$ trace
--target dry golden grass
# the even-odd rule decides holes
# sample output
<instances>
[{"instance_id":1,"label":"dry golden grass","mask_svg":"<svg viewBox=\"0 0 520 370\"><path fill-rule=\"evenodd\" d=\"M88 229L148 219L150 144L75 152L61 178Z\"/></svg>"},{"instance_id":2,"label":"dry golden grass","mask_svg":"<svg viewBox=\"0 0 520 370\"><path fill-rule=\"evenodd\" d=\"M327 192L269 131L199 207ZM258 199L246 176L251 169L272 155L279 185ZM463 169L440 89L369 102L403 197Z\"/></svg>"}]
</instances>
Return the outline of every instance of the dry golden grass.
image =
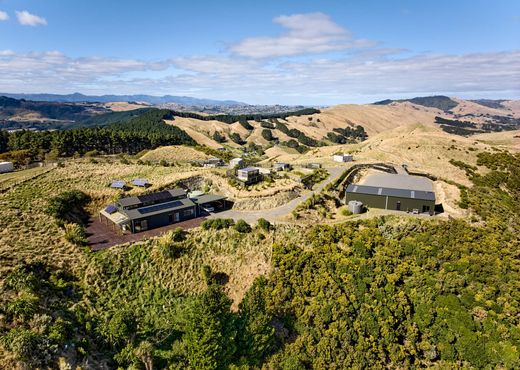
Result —
<instances>
[{"instance_id":1,"label":"dry golden grass","mask_svg":"<svg viewBox=\"0 0 520 370\"><path fill-rule=\"evenodd\" d=\"M163 147L160 147L154 150L149 151L139 158L144 161L153 161L158 162L162 160L169 162L182 162L189 161L202 160L210 158L210 156L191 147L183 146L167 146Z\"/></svg>"}]
</instances>

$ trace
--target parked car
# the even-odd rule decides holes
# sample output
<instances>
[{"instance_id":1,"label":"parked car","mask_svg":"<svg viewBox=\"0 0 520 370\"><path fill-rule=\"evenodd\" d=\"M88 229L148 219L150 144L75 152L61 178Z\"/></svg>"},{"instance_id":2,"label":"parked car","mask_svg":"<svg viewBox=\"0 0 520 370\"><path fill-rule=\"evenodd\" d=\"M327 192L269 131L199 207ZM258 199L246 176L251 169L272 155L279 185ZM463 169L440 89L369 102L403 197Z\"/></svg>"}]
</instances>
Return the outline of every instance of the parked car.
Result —
<instances>
[{"instance_id":1,"label":"parked car","mask_svg":"<svg viewBox=\"0 0 520 370\"><path fill-rule=\"evenodd\" d=\"M209 212L207 213L211 213L215 211L215 208L212 206L209 205L207 206L202 207L204 211Z\"/></svg>"}]
</instances>

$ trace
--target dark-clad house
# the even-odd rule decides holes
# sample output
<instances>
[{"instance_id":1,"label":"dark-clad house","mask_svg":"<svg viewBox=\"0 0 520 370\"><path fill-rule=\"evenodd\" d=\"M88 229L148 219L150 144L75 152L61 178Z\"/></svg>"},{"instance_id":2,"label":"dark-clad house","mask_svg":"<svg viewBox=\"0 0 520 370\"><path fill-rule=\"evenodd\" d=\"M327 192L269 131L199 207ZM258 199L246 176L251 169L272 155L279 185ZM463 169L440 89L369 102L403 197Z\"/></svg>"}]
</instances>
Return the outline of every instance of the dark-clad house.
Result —
<instances>
[{"instance_id":1,"label":"dark-clad house","mask_svg":"<svg viewBox=\"0 0 520 370\"><path fill-rule=\"evenodd\" d=\"M100 217L103 216L118 226L124 231L129 231L133 233L164 226L196 217L197 213L195 203L187 197L187 193L182 189L172 189L144 195L121 198L116 204L109 206L100 212Z\"/></svg>"}]
</instances>

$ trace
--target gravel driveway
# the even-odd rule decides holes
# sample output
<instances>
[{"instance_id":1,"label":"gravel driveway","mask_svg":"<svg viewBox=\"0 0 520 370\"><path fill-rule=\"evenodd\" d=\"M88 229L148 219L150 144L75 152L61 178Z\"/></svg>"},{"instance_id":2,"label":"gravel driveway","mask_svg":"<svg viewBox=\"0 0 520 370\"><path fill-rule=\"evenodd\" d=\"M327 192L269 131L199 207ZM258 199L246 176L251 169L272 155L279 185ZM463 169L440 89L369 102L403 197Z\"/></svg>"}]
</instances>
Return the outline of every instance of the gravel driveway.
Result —
<instances>
[{"instance_id":1,"label":"gravel driveway","mask_svg":"<svg viewBox=\"0 0 520 370\"><path fill-rule=\"evenodd\" d=\"M213 214L206 218L231 218L235 220L242 219L251 224L256 223L259 218L264 218L273 223L277 222L278 219L291 213L297 206L297 205L311 197L315 193L319 193L325 186L334 181L339 177L347 167L331 167L325 168L329 173L329 177L316 186L313 190L309 191L305 190L300 196L290 201L285 205L274 208L262 210L244 211L246 210L233 210L233 209Z\"/></svg>"}]
</instances>

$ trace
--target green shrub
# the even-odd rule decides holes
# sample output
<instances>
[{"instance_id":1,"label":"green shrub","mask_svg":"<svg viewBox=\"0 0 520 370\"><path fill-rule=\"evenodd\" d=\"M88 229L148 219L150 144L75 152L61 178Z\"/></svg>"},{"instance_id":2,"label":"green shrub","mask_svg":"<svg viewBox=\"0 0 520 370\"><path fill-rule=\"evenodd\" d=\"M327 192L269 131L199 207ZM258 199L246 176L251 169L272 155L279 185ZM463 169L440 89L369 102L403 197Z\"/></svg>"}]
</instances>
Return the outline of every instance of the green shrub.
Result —
<instances>
[{"instance_id":1,"label":"green shrub","mask_svg":"<svg viewBox=\"0 0 520 370\"><path fill-rule=\"evenodd\" d=\"M265 231L270 231L272 227L271 223L267 220L263 218L259 218L257 222L258 223L258 227Z\"/></svg>"},{"instance_id":2,"label":"green shrub","mask_svg":"<svg viewBox=\"0 0 520 370\"><path fill-rule=\"evenodd\" d=\"M342 208L341 214L344 216L349 216L353 214L348 208L344 208L343 210Z\"/></svg>"},{"instance_id":3,"label":"green shrub","mask_svg":"<svg viewBox=\"0 0 520 370\"><path fill-rule=\"evenodd\" d=\"M87 241L85 229L82 226L75 223L68 223L64 225L65 231L65 239L71 243L78 246L84 246L88 244L88 239Z\"/></svg>"},{"instance_id":4,"label":"green shrub","mask_svg":"<svg viewBox=\"0 0 520 370\"><path fill-rule=\"evenodd\" d=\"M232 219L226 219L217 218L213 219L209 219L204 221L201 226L204 230L215 229L215 230L226 229L234 225L234 220Z\"/></svg>"},{"instance_id":5,"label":"green shrub","mask_svg":"<svg viewBox=\"0 0 520 370\"><path fill-rule=\"evenodd\" d=\"M53 198L49 200L47 209L47 213L57 219L63 221L69 219L72 213L85 206L89 202L91 198L86 194L78 190L73 190L64 192Z\"/></svg>"},{"instance_id":6,"label":"green shrub","mask_svg":"<svg viewBox=\"0 0 520 370\"><path fill-rule=\"evenodd\" d=\"M251 227L248 223L241 219L237 221L237 222L234 226L235 230L241 233L248 233L252 231Z\"/></svg>"}]
</instances>

